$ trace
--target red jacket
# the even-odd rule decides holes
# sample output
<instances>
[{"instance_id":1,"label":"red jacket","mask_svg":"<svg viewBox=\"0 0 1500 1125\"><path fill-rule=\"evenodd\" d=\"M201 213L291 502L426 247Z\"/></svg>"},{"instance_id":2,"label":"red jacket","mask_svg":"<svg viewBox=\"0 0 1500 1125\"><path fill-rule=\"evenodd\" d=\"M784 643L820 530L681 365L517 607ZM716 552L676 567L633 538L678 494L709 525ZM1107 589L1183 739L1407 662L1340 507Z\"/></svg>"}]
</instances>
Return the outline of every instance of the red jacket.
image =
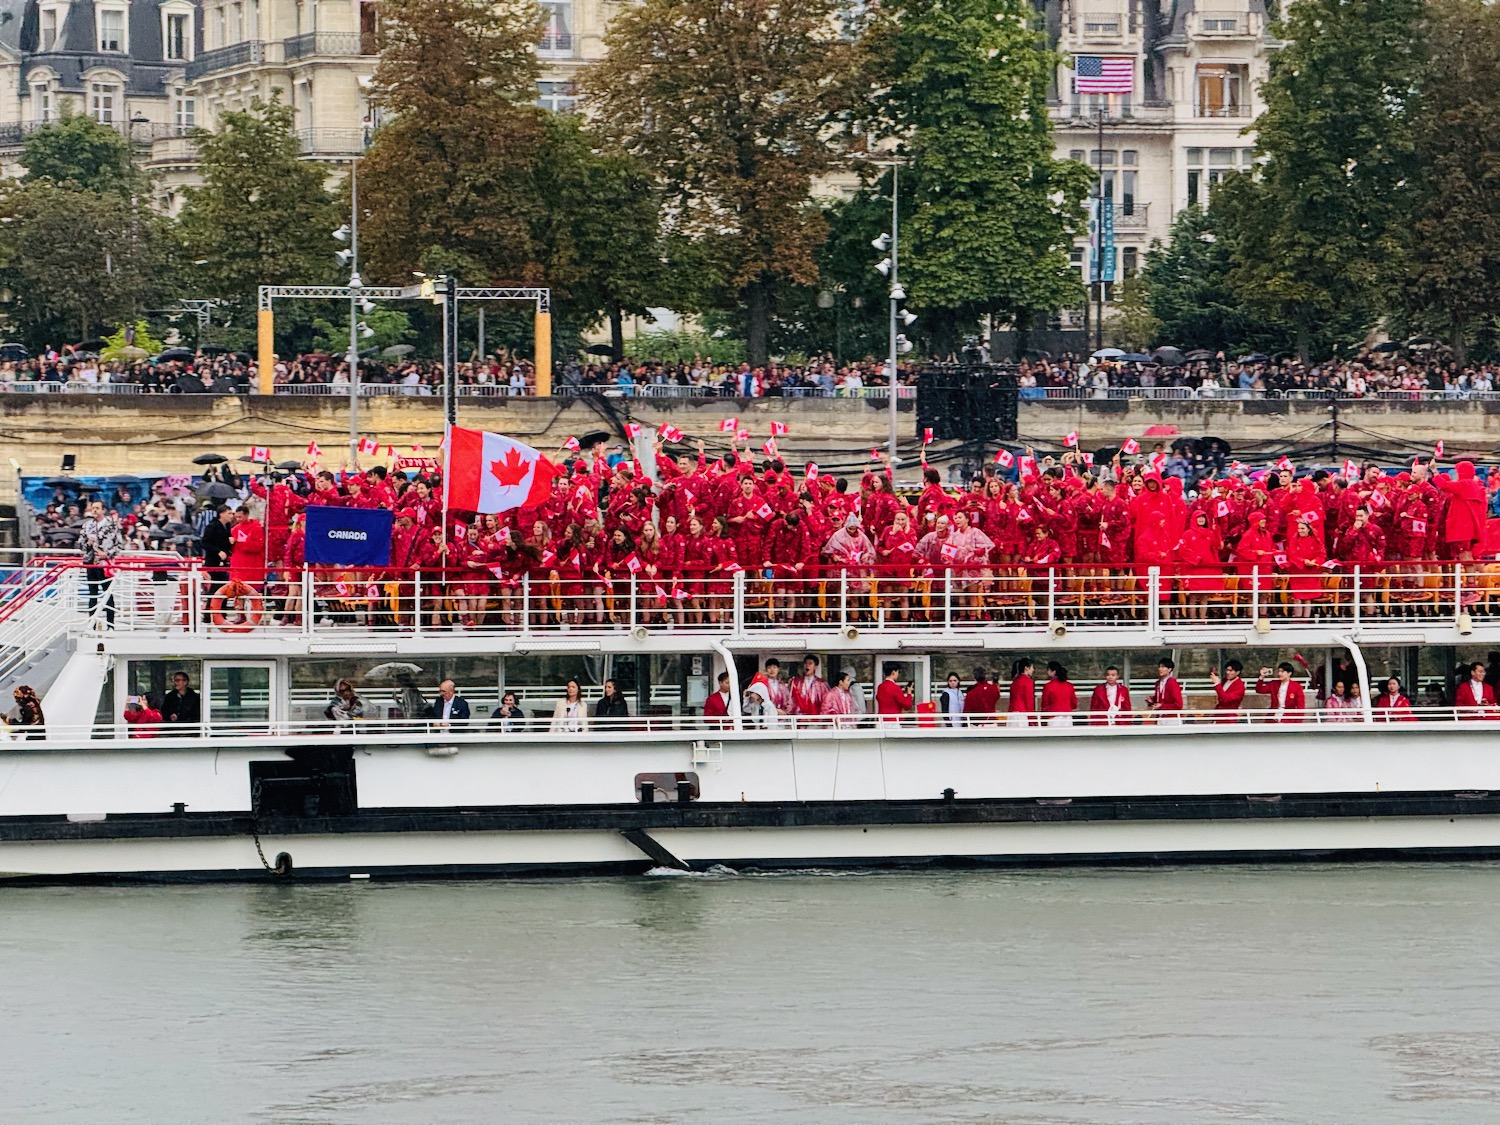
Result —
<instances>
[{"instance_id":1,"label":"red jacket","mask_svg":"<svg viewBox=\"0 0 1500 1125\"><path fill-rule=\"evenodd\" d=\"M1071 714L1077 707L1077 693L1073 684L1064 680L1051 680L1044 684L1041 695L1040 710L1042 714Z\"/></svg>"},{"instance_id":2,"label":"red jacket","mask_svg":"<svg viewBox=\"0 0 1500 1125\"><path fill-rule=\"evenodd\" d=\"M702 711L703 718L716 718L726 720L719 725L728 726L728 702L720 691L715 691L705 700Z\"/></svg>"},{"instance_id":3,"label":"red jacket","mask_svg":"<svg viewBox=\"0 0 1500 1125\"><path fill-rule=\"evenodd\" d=\"M1483 707L1495 708L1496 704L1496 698L1492 686L1487 683L1480 682L1481 693L1476 699L1475 682L1471 678L1461 683L1455 692L1454 701L1455 708L1466 709L1477 709Z\"/></svg>"},{"instance_id":4,"label":"red jacket","mask_svg":"<svg viewBox=\"0 0 1500 1125\"><path fill-rule=\"evenodd\" d=\"M1090 710L1093 714L1092 723L1096 725L1104 725L1109 722L1108 713L1110 709L1110 702L1107 684L1102 683L1094 687L1090 700ZM1133 710L1128 687L1124 682L1120 681L1114 686L1118 689L1116 703L1117 711L1127 713Z\"/></svg>"},{"instance_id":5,"label":"red jacket","mask_svg":"<svg viewBox=\"0 0 1500 1125\"><path fill-rule=\"evenodd\" d=\"M1305 692L1303 686L1295 680L1288 680L1286 686L1285 703L1280 712L1272 721L1280 723L1299 723L1303 721L1303 713L1306 708ZM1268 696L1271 701L1271 710L1276 710L1281 680L1259 680L1256 687L1257 693Z\"/></svg>"},{"instance_id":6,"label":"red jacket","mask_svg":"<svg viewBox=\"0 0 1500 1125\"><path fill-rule=\"evenodd\" d=\"M966 691L964 699L964 714L985 714L992 715L997 712L1000 694L998 684L987 680L981 684L977 683Z\"/></svg>"},{"instance_id":7,"label":"red jacket","mask_svg":"<svg viewBox=\"0 0 1500 1125\"><path fill-rule=\"evenodd\" d=\"M883 715L892 715L901 714L911 709L914 704L914 697L894 681L885 678L877 687L875 694L877 713Z\"/></svg>"}]
</instances>

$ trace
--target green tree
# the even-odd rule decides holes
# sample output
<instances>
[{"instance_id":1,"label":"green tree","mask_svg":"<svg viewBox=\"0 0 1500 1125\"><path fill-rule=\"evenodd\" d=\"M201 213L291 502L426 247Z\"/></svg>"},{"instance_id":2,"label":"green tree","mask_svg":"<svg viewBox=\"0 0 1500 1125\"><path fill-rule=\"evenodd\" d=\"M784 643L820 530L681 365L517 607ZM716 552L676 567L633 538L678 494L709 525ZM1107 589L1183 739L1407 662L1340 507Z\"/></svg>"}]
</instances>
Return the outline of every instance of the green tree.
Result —
<instances>
[{"instance_id":1,"label":"green tree","mask_svg":"<svg viewBox=\"0 0 1500 1125\"><path fill-rule=\"evenodd\" d=\"M105 346L100 352L100 358L107 361L119 358L129 358L136 353L124 353L125 348L134 348L147 355L154 355L163 350L164 344L152 334L149 324L144 320L138 320L131 326L122 325L110 336L105 337Z\"/></svg>"},{"instance_id":2,"label":"green tree","mask_svg":"<svg viewBox=\"0 0 1500 1125\"><path fill-rule=\"evenodd\" d=\"M1150 297L1150 282L1141 274L1122 282L1115 292L1113 301L1115 312L1105 323L1105 330L1112 343L1129 351L1147 351L1158 341L1163 323L1152 313Z\"/></svg>"},{"instance_id":3,"label":"green tree","mask_svg":"<svg viewBox=\"0 0 1500 1125\"><path fill-rule=\"evenodd\" d=\"M883 7L870 36L882 126L910 161L901 176L902 208L911 212L903 227L903 278L914 305L960 329L987 314L1025 330L1035 319L1086 298L1076 270L1069 263L1069 248L1086 221L1084 202L1094 178L1083 164L1055 159L1046 95L1059 58L1047 50L1033 5L1025 0L899 0ZM953 347L952 333L940 350Z\"/></svg>"},{"instance_id":4,"label":"green tree","mask_svg":"<svg viewBox=\"0 0 1500 1125\"><path fill-rule=\"evenodd\" d=\"M1414 150L1409 221L1396 227L1399 250L1392 258L1390 291L1414 328L1446 338L1460 363L1464 360L1469 337L1500 308L1500 95L1500 12L1479 0L1428 0L1423 21L1424 73L1412 110Z\"/></svg>"},{"instance_id":5,"label":"green tree","mask_svg":"<svg viewBox=\"0 0 1500 1125\"><path fill-rule=\"evenodd\" d=\"M1177 215L1167 244L1154 243L1147 254L1142 274L1151 315L1159 321L1158 339L1187 349L1200 348L1232 354L1241 349L1282 350L1290 345L1291 336L1283 327L1252 317L1229 282L1233 266L1228 244L1221 236L1221 225L1215 207L1205 212L1191 206Z\"/></svg>"},{"instance_id":6,"label":"green tree","mask_svg":"<svg viewBox=\"0 0 1500 1125\"><path fill-rule=\"evenodd\" d=\"M385 46L374 79L373 94L393 120L379 130L361 165L362 252L375 279L406 279L413 270L457 273L466 284L500 283L544 284L545 268L533 235L546 219L546 202L536 190L537 166L548 135L544 110L535 105L540 11L530 0L382 0L381 15Z\"/></svg>"},{"instance_id":7,"label":"green tree","mask_svg":"<svg viewBox=\"0 0 1500 1125\"><path fill-rule=\"evenodd\" d=\"M27 136L22 144L21 163L26 169L25 182L47 181L94 192L128 194L142 192L146 186L144 179L134 168L128 139L119 131L88 116L65 111L58 121L42 125Z\"/></svg>"},{"instance_id":8,"label":"green tree","mask_svg":"<svg viewBox=\"0 0 1500 1125\"><path fill-rule=\"evenodd\" d=\"M1295 0L1277 31L1288 45L1272 59L1270 77L1263 87L1266 108L1255 123L1259 172L1231 177L1215 191L1234 261L1231 280L1242 301L1260 316L1292 325L1300 354L1329 348L1340 336L1356 335L1378 315L1384 260L1393 249L1413 164L1411 99L1419 71L1416 25L1422 0Z\"/></svg>"},{"instance_id":9,"label":"green tree","mask_svg":"<svg viewBox=\"0 0 1500 1125\"><path fill-rule=\"evenodd\" d=\"M385 348L411 342L415 335L409 314L391 309L377 308L361 318L374 335L360 340L361 354L377 355ZM313 346L316 350L341 356L348 354L349 330L347 320L335 321L315 316L312 323L315 334Z\"/></svg>"},{"instance_id":10,"label":"green tree","mask_svg":"<svg viewBox=\"0 0 1500 1125\"><path fill-rule=\"evenodd\" d=\"M826 231L820 209L808 201L814 179L834 169L843 154L847 135L838 125L855 103L860 47L845 31L852 17L843 0L643 0L618 12L604 37L608 55L586 73L583 89L605 135L656 171L663 182L675 229L699 240L715 265L724 290L719 303L744 305L747 353L752 364L766 362L773 311L783 286L817 282L816 253Z\"/></svg>"},{"instance_id":11,"label":"green tree","mask_svg":"<svg viewBox=\"0 0 1500 1125\"><path fill-rule=\"evenodd\" d=\"M160 301L174 271L169 223L135 198L59 185L49 180L7 185L0 201L0 280L9 293L8 310L24 338L33 343L60 343L88 338L104 326L136 321L138 313Z\"/></svg>"},{"instance_id":12,"label":"green tree","mask_svg":"<svg viewBox=\"0 0 1500 1125\"><path fill-rule=\"evenodd\" d=\"M551 115L546 122L547 140L537 166L535 189L548 208L535 236L549 284L554 287L554 308L563 322L585 328L603 319L609 324L614 359L624 356L623 322L626 316L645 317L650 307L691 308L695 303L691 246L682 238L667 239L661 227L661 193L648 168L636 157L610 148L584 128L582 119L574 115Z\"/></svg>"},{"instance_id":13,"label":"green tree","mask_svg":"<svg viewBox=\"0 0 1500 1125\"><path fill-rule=\"evenodd\" d=\"M333 229L340 224L339 212L324 185L324 169L300 159L291 109L279 101L254 100L249 110L220 113L217 130L196 135L204 186L188 191L178 224L185 255L193 265L187 276L192 294L221 298L236 324L252 325L260 284L316 284L332 281L335 271Z\"/></svg>"}]
</instances>

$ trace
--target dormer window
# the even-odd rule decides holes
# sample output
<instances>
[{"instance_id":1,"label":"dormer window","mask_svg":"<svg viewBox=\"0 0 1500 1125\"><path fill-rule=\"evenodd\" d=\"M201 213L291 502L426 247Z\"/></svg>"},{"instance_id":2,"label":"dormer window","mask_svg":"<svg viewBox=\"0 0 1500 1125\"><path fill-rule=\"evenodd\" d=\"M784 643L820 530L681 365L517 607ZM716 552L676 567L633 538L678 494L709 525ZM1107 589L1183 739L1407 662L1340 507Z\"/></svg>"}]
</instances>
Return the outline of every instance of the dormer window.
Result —
<instances>
[{"instance_id":1,"label":"dormer window","mask_svg":"<svg viewBox=\"0 0 1500 1125\"><path fill-rule=\"evenodd\" d=\"M59 22L59 10L55 7L45 7L40 10L39 17L39 40L38 47L40 52L49 52L55 50L58 40Z\"/></svg>"},{"instance_id":2,"label":"dormer window","mask_svg":"<svg viewBox=\"0 0 1500 1125\"><path fill-rule=\"evenodd\" d=\"M123 8L99 8L97 12L98 42L100 52L121 53L127 51L126 32L126 14Z\"/></svg>"},{"instance_id":3,"label":"dormer window","mask_svg":"<svg viewBox=\"0 0 1500 1125\"><path fill-rule=\"evenodd\" d=\"M193 33L192 16L190 12L167 12L164 18L164 54L166 59L174 61L189 61L192 56L192 43Z\"/></svg>"}]
</instances>

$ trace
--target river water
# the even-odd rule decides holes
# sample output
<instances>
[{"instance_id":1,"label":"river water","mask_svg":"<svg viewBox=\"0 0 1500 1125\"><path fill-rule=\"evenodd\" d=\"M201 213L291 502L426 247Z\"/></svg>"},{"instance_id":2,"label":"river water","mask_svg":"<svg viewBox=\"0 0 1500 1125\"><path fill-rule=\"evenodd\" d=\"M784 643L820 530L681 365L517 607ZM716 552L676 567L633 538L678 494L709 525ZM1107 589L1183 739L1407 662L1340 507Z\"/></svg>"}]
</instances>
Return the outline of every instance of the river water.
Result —
<instances>
[{"instance_id":1,"label":"river water","mask_svg":"<svg viewBox=\"0 0 1500 1125\"><path fill-rule=\"evenodd\" d=\"M0 890L0 1121L15 1122L173 1122L834 1123L997 1123L1500 1122L1500 866L1449 865L677 877L577 881Z\"/></svg>"}]
</instances>

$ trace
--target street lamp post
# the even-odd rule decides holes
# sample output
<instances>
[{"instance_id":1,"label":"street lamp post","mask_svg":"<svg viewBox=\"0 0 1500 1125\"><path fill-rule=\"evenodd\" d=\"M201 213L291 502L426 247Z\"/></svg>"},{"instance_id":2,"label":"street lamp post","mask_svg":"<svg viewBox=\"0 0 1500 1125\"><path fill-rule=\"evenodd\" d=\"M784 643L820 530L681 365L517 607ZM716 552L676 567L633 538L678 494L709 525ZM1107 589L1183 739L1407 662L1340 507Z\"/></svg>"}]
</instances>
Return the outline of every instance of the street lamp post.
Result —
<instances>
[{"instance_id":1,"label":"street lamp post","mask_svg":"<svg viewBox=\"0 0 1500 1125\"><path fill-rule=\"evenodd\" d=\"M889 256L876 265L876 270L890 279L889 304L889 350L887 376L888 402L888 455L893 466L897 463L899 387L897 373L899 356L911 350L912 345L901 332L901 327L913 323L917 317L900 306L907 296L899 278L899 160L880 161L891 169L891 230L872 241L874 249L889 252Z\"/></svg>"},{"instance_id":2,"label":"street lamp post","mask_svg":"<svg viewBox=\"0 0 1500 1125\"><path fill-rule=\"evenodd\" d=\"M358 417L360 392L359 371L359 343L362 333L370 337L374 333L359 321L361 310L369 311L376 306L362 297L362 280L359 273L358 242L357 161L351 161L351 208L350 223L334 232L334 237L340 241L349 240L349 249L336 252L340 264L348 264L351 270L348 285L350 305L349 326L349 342L346 360L349 368L349 455L351 464L355 461L358 451L359 436Z\"/></svg>"}]
</instances>

